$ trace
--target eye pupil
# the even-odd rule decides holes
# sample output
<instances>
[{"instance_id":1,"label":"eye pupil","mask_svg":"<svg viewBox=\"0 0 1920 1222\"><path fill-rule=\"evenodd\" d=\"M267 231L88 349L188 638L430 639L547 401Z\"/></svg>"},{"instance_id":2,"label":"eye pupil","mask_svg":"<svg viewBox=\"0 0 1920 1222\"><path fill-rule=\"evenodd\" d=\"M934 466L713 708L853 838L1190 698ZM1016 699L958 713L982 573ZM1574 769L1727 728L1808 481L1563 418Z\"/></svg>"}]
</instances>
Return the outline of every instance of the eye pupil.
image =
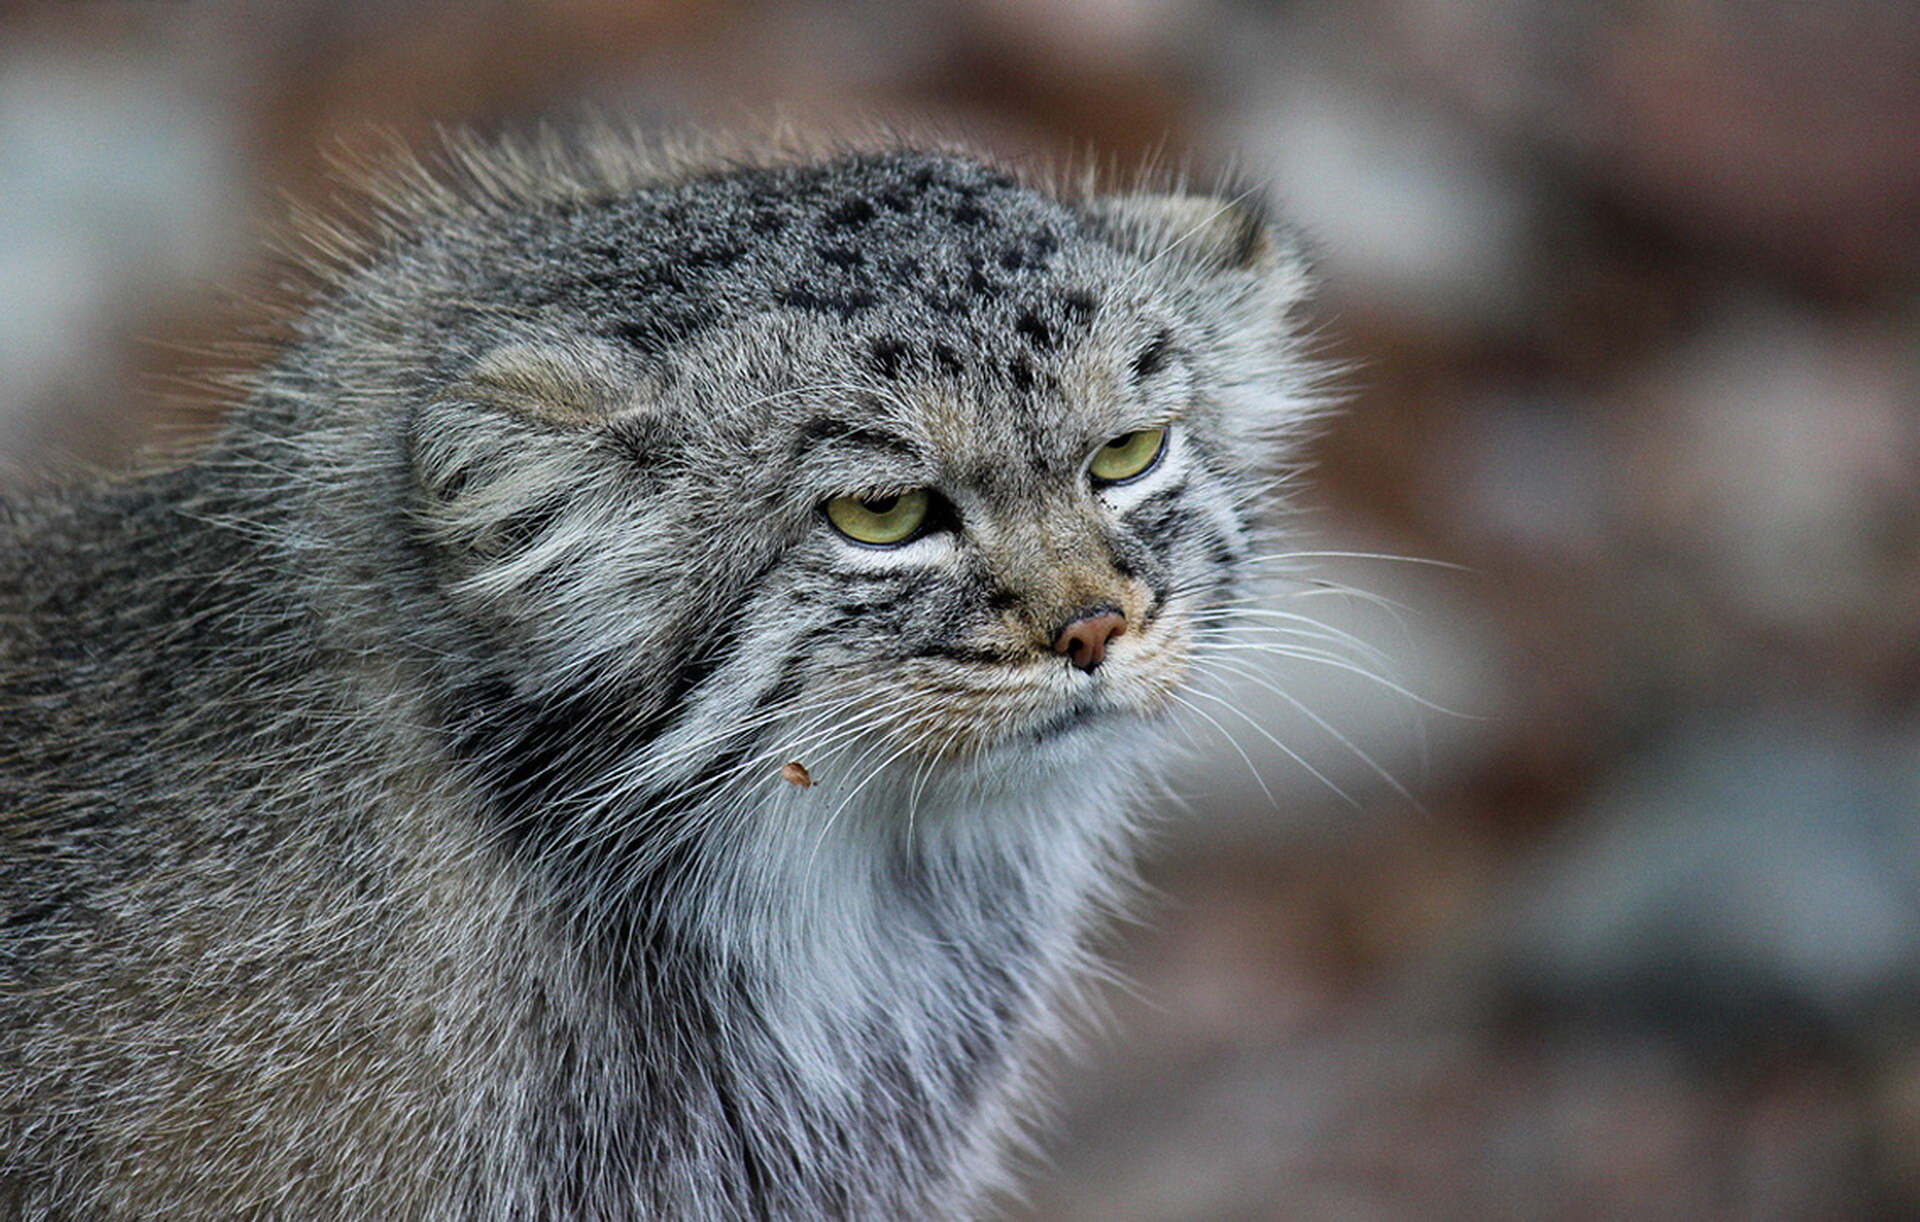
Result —
<instances>
[{"instance_id":1,"label":"eye pupil","mask_svg":"<svg viewBox=\"0 0 1920 1222\"><path fill-rule=\"evenodd\" d=\"M899 499L897 494L864 500L863 505L868 511L877 515L883 515L889 513L897 506Z\"/></svg>"}]
</instances>

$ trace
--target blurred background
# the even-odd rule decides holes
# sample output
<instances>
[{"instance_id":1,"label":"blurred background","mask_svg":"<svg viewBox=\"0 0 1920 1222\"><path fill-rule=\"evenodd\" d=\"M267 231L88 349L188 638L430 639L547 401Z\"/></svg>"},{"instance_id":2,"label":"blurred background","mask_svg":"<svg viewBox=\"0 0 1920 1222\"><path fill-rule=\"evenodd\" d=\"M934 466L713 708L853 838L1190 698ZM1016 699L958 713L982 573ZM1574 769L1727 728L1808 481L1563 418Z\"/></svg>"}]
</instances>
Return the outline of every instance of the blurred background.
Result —
<instances>
[{"instance_id":1,"label":"blurred background","mask_svg":"<svg viewBox=\"0 0 1920 1222\"><path fill-rule=\"evenodd\" d=\"M1298 579L1275 584L1268 640L1283 657L1248 653L1203 697L1148 861L1146 918L1111 939L1127 984L1106 989L1105 1019L1056 1071L1058 1109L1011 1216L1024 1219L1870 1219L1920 1216L1920 78L1920 10L1907 0L1324 0L571 0L431 6L388 0L0 2L0 486L31 484L207 428L220 400L201 388L261 312L221 286L273 286L269 238L294 203L329 209L329 159L383 131L425 143L438 125L521 126L593 107L652 129L841 125L874 117L957 133L1018 162L1172 163L1256 189L1313 236L1324 286L1310 322L1350 401L1314 444L1297 502Z\"/></svg>"}]
</instances>

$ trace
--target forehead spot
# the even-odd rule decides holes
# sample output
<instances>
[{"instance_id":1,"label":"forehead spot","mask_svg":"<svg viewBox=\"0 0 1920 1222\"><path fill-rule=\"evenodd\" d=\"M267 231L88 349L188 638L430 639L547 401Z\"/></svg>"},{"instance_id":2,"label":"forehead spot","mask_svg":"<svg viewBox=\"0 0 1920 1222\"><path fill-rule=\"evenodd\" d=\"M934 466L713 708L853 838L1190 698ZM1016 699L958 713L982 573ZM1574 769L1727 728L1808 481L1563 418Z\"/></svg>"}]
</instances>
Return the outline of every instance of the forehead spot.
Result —
<instances>
[{"instance_id":1,"label":"forehead spot","mask_svg":"<svg viewBox=\"0 0 1920 1222\"><path fill-rule=\"evenodd\" d=\"M1028 310L1020 316L1015 325L1016 331L1034 347L1042 352L1051 351L1056 344L1055 336L1046 323L1042 321L1034 311Z\"/></svg>"},{"instance_id":2,"label":"forehead spot","mask_svg":"<svg viewBox=\"0 0 1920 1222\"><path fill-rule=\"evenodd\" d=\"M931 354L935 364L941 371L954 376L959 376L965 373L966 369L965 363L952 347L943 342L936 342L932 345Z\"/></svg>"},{"instance_id":3,"label":"forehead spot","mask_svg":"<svg viewBox=\"0 0 1920 1222\"><path fill-rule=\"evenodd\" d=\"M719 242L685 249L679 256L679 265L682 272L724 271L738 262L746 253L746 247L741 243ZM662 275L666 269L659 269Z\"/></svg>"},{"instance_id":4,"label":"forehead spot","mask_svg":"<svg viewBox=\"0 0 1920 1222\"><path fill-rule=\"evenodd\" d=\"M1160 371L1166 364L1171 352L1171 334L1163 328L1155 335L1146 348L1136 355L1131 364L1131 374L1136 381L1145 379Z\"/></svg>"},{"instance_id":5,"label":"forehead spot","mask_svg":"<svg viewBox=\"0 0 1920 1222\"><path fill-rule=\"evenodd\" d=\"M865 289L857 289L841 292L818 290L802 285L792 285L776 293L775 298L780 304L795 309L834 314L845 321L877 308L879 302L875 294Z\"/></svg>"},{"instance_id":6,"label":"forehead spot","mask_svg":"<svg viewBox=\"0 0 1920 1222\"><path fill-rule=\"evenodd\" d=\"M909 355L909 347L903 342L893 337L883 337L873 341L869 349L870 361L875 371L889 380L897 379Z\"/></svg>"},{"instance_id":7,"label":"forehead spot","mask_svg":"<svg viewBox=\"0 0 1920 1222\"><path fill-rule=\"evenodd\" d=\"M1017 356L1008 363L1008 375L1015 388L1023 393L1033 390L1036 379L1032 363L1024 356Z\"/></svg>"},{"instance_id":8,"label":"forehead spot","mask_svg":"<svg viewBox=\"0 0 1920 1222\"><path fill-rule=\"evenodd\" d=\"M876 214L872 203L864 197L856 197L837 206L828 213L825 219L826 228L838 230L853 229L863 227L874 219Z\"/></svg>"}]
</instances>

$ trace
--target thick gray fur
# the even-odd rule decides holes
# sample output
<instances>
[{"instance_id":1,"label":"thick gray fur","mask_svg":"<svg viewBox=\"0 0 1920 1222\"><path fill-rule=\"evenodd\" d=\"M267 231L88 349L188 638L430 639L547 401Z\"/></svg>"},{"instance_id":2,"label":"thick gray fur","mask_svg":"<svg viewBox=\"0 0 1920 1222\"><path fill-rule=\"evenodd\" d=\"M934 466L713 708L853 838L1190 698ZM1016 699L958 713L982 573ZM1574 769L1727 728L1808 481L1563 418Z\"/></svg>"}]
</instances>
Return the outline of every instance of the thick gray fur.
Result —
<instances>
[{"instance_id":1,"label":"thick gray fur","mask_svg":"<svg viewBox=\"0 0 1920 1222\"><path fill-rule=\"evenodd\" d=\"M895 150L749 158L655 157L610 138L458 153L453 180L407 175L379 189L384 220L339 257L321 301L211 444L178 468L0 503L0 1215L49 1217L928 1218L981 1209L1027 1099L1030 1052L1055 1033L1091 920L1125 875L1130 806L1165 754L1156 728L1223 621L1254 546L1265 481L1310 401L1285 316L1303 290L1299 262L1240 207L1182 194L1059 197L964 156ZM853 544L826 522L827 498L932 487L935 529L895 549ZM1112 437L1167 422L1169 449L1140 480L1096 487L1086 461ZM1064 621L1101 606L1129 617L1101 668L1083 674L1049 648Z\"/></svg>"}]
</instances>

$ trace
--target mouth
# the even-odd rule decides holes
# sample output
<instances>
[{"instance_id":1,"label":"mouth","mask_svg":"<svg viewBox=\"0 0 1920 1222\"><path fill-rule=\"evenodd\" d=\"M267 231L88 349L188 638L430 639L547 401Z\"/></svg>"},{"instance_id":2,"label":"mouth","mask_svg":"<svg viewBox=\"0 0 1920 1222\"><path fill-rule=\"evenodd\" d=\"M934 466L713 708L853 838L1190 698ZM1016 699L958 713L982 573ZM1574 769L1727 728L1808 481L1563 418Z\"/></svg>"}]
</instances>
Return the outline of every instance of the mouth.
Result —
<instances>
[{"instance_id":1,"label":"mouth","mask_svg":"<svg viewBox=\"0 0 1920 1222\"><path fill-rule=\"evenodd\" d=\"M1106 659L1092 670L1083 670L1064 658L1042 668L1034 687L1045 689L1045 698L1027 711L1027 723L1011 739L1031 743L1046 743L1096 724L1129 717L1146 718L1162 711L1186 676L1188 660L1186 636L1177 622L1158 619L1135 632L1115 639Z\"/></svg>"},{"instance_id":2,"label":"mouth","mask_svg":"<svg viewBox=\"0 0 1920 1222\"><path fill-rule=\"evenodd\" d=\"M1052 651L1015 658L1000 652L965 658L928 656L850 684L847 720L858 719L860 710L906 754L950 760L976 756L1003 746L1049 744L1087 728L1136 719L1151 719L1164 710L1187 675L1189 661L1188 634L1178 617L1157 616L1135 630L1114 636L1101 663L1088 671Z\"/></svg>"},{"instance_id":3,"label":"mouth","mask_svg":"<svg viewBox=\"0 0 1920 1222\"><path fill-rule=\"evenodd\" d=\"M1021 736L1021 740L1029 744L1040 744L1055 741L1073 732L1118 715L1124 712L1110 702L1097 699L1090 691L1076 697L1064 706L1039 715L1037 721L1028 727Z\"/></svg>"}]
</instances>

